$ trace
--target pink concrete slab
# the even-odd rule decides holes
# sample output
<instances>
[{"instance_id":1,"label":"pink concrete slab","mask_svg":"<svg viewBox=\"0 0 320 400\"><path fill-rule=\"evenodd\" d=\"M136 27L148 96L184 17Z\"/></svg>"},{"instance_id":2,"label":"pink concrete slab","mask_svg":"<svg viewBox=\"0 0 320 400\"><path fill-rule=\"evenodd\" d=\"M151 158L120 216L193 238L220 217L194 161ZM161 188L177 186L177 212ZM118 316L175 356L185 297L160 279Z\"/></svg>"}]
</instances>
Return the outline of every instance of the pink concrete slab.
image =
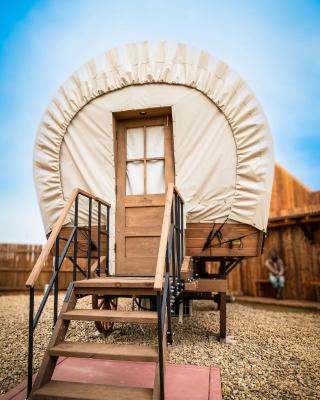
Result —
<instances>
[{"instance_id":1,"label":"pink concrete slab","mask_svg":"<svg viewBox=\"0 0 320 400\"><path fill-rule=\"evenodd\" d=\"M57 380L88 383L105 384L120 386L139 387L145 387L149 388L153 387L155 368L155 363L123 361L99 360L91 359L61 358L54 372L53 379ZM219 368L188 365L172 365L168 364L166 368L166 400L222 400L221 392L220 373ZM4 396L1 400L24 400L26 395L26 380Z\"/></svg>"},{"instance_id":2,"label":"pink concrete slab","mask_svg":"<svg viewBox=\"0 0 320 400\"><path fill-rule=\"evenodd\" d=\"M52 379L73 382L78 382L111 385L131 387L139 387L152 388L154 385L155 363L126 361L118 361L95 359L73 358L67 358L64 362L59 364L54 373Z\"/></svg>"},{"instance_id":3,"label":"pink concrete slab","mask_svg":"<svg viewBox=\"0 0 320 400\"><path fill-rule=\"evenodd\" d=\"M166 393L168 400L201 400L208 399L209 387L209 378L210 368L206 367L189 365L168 365L166 369Z\"/></svg>"},{"instance_id":4,"label":"pink concrete slab","mask_svg":"<svg viewBox=\"0 0 320 400\"><path fill-rule=\"evenodd\" d=\"M209 400L221 400L222 398L222 393L220 375L220 368L216 367L211 367L210 370L210 374L209 393Z\"/></svg>"}]
</instances>

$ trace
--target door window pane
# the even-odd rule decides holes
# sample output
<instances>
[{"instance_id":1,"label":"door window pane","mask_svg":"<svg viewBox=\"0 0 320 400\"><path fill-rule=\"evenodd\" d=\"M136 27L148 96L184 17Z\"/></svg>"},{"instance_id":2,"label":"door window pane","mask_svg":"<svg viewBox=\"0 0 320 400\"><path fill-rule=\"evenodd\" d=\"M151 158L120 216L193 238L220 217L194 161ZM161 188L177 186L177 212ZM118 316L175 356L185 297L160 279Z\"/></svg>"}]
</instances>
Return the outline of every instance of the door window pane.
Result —
<instances>
[{"instance_id":1,"label":"door window pane","mask_svg":"<svg viewBox=\"0 0 320 400\"><path fill-rule=\"evenodd\" d=\"M164 157L164 126L150 126L152 127L147 127L147 155L146 153L147 158L160 157Z\"/></svg>"},{"instance_id":2,"label":"door window pane","mask_svg":"<svg viewBox=\"0 0 320 400\"><path fill-rule=\"evenodd\" d=\"M127 159L144 158L144 132L143 127L139 127L137 128L133 128L127 129Z\"/></svg>"},{"instance_id":3,"label":"door window pane","mask_svg":"<svg viewBox=\"0 0 320 400\"><path fill-rule=\"evenodd\" d=\"M136 161L138 162L128 162L127 164L126 181L126 194L129 195L137 195L144 194L144 163L142 162Z\"/></svg>"},{"instance_id":4,"label":"door window pane","mask_svg":"<svg viewBox=\"0 0 320 400\"><path fill-rule=\"evenodd\" d=\"M165 191L165 182L164 161L162 160L153 160L147 162L147 194L157 194L164 193Z\"/></svg>"}]
</instances>

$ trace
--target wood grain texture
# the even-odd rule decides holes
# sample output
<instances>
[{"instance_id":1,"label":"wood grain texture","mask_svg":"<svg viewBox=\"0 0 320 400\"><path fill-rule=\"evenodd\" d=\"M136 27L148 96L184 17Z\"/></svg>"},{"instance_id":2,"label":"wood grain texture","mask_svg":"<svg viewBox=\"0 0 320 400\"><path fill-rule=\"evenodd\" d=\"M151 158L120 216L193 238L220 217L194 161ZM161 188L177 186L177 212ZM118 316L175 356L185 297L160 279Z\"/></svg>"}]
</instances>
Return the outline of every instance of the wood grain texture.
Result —
<instances>
[{"instance_id":1,"label":"wood grain texture","mask_svg":"<svg viewBox=\"0 0 320 400\"><path fill-rule=\"evenodd\" d=\"M48 346L46 350L43 358L32 389L31 395L31 399L34 399L33 395L40 387L49 382L51 378L55 368L58 357L50 355L49 349L55 346L64 341L66 335L69 327L70 321L68 320L64 320L60 317L69 310L73 310L76 304L77 300L73 289L68 302L63 302L62 308L56 323L50 340Z\"/></svg>"},{"instance_id":2,"label":"wood grain texture","mask_svg":"<svg viewBox=\"0 0 320 400\"><path fill-rule=\"evenodd\" d=\"M283 296L287 299L305 300L316 301L316 291L311 282L320 280L320 224L316 223L308 224L298 224L287 226L276 227L268 230L268 235L265 242L264 254L259 257L245 260L241 262L241 267L234 269L228 277L229 292L236 294L242 294L248 296L253 296L257 295L257 288L256 282L260 280L268 280L268 271L265 264L269 251L274 247L284 262L286 270L286 282ZM272 295L272 289L265 284L261 289L261 296ZM267 292L263 291L267 288Z\"/></svg>"},{"instance_id":3,"label":"wood grain texture","mask_svg":"<svg viewBox=\"0 0 320 400\"><path fill-rule=\"evenodd\" d=\"M166 250L169 232L170 226L171 210L174 193L174 184L169 182L168 186L165 204L162 226L160 241L156 267L154 288L157 292L162 290L164 272L165 268L165 264Z\"/></svg>"},{"instance_id":4,"label":"wood grain texture","mask_svg":"<svg viewBox=\"0 0 320 400\"><path fill-rule=\"evenodd\" d=\"M31 399L48 400L111 400L152 400L153 396L153 389L131 387L111 386L98 384L94 384L60 381L50 381L44 386L36 391Z\"/></svg>"},{"instance_id":5,"label":"wood grain texture","mask_svg":"<svg viewBox=\"0 0 320 400\"><path fill-rule=\"evenodd\" d=\"M102 321L124 323L157 324L157 313L149 311L129 311L107 310L76 309L76 310L69 311L62 314L63 320L73 320L96 321Z\"/></svg>"},{"instance_id":6,"label":"wood grain texture","mask_svg":"<svg viewBox=\"0 0 320 400\"><path fill-rule=\"evenodd\" d=\"M320 205L320 191L313 192L305 185L284 168L277 163L275 166L275 172L272 192L270 212L270 217L275 217L281 215L281 213L290 213L290 210L297 208L304 208L308 209L309 206L314 205Z\"/></svg>"},{"instance_id":7,"label":"wood grain texture","mask_svg":"<svg viewBox=\"0 0 320 400\"><path fill-rule=\"evenodd\" d=\"M142 206L142 207L137 206L135 207L126 207L125 218L125 224L126 228L133 227L152 227L159 226L161 223L163 215L163 204L159 207L152 207L154 206L146 207Z\"/></svg>"},{"instance_id":8,"label":"wood grain texture","mask_svg":"<svg viewBox=\"0 0 320 400\"><path fill-rule=\"evenodd\" d=\"M193 276L193 265L192 258L189 256L185 256L183 260L180 273L181 279L186 280L191 279Z\"/></svg>"},{"instance_id":9,"label":"wood grain texture","mask_svg":"<svg viewBox=\"0 0 320 400\"><path fill-rule=\"evenodd\" d=\"M43 247L41 253L36 262L26 282L26 287L34 287L35 284L43 267L49 256L55 244L55 242L62 228L65 223L71 209L77 196L81 194L94 200L99 201L106 206L110 206L110 204L99 198L79 188L75 188L72 192L69 198L66 202L62 211L52 230L48 239L46 243Z\"/></svg>"},{"instance_id":10,"label":"wood grain texture","mask_svg":"<svg viewBox=\"0 0 320 400\"><path fill-rule=\"evenodd\" d=\"M117 360L140 361L150 362L158 360L158 350L157 346L149 346L130 344L114 344L98 343L76 342L61 342L50 349L50 356L57 356L87 358L100 359Z\"/></svg>"},{"instance_id":11,"label":"wood grain texture","mask_svg":"<svg viewBox=\"0 0 320 400\"><path fill-rule=\"evenodd\" d=\"M151 126L164 126L164 147L165 179L166 185L174 176L174 171L172 133L171 118L158 116L154 118L143 118L131 120L122 120L117 124L116 145L117 160L116 167L117 187L116 210L116 241L117 245L116 258L116 275L147 276L154 276L155 272L164 210L165 197L165 193L153 194L147 194L146 182L147 182L146 176L147 172L146 165L147 160L146 145L146 127ZM144 164L144 194L138 195L127 195L126 190L127 146L127 128L138 127L143 128L144 136L144 155L142 161Z\"/></svg>"},{"instance_id":12,"label":"wood grain texture","mask_svg":"<svg viewBox=\"0 0 320 400\"><path fill-rule=\"evenodd\" d=\"M189 283L185 283L185 291L188 292L226 292L227 290L227 280L221 279L203 279L201 278Z\"/></svg>"},{"instance_id":13,"label":"wood grain texture","mask_svg":"<svg viewBox=\"0 0 320 400\"><path fill-rule=\"evenodd\" d=\"M125 243L125 253L127 258L140 258L138 257L145 258L152 258L155 260L158 253L160 238L158 237L127 237Z\"/></svg>"},{"instance_id":14,"label":"wood grain texture","mask_svg":"<svg viewBox=\"0 0 320 400\"><path fill-rule=\"evenodd\" d=\"M23 291L27 290L25 283L42 251L42 245L12 244L4 244L6 243L0 245L0 291ZM52 275L53 269L53 257L51 253L44 264L35 286L35 289L39 290L43 290L44 286L48 283ZM69 282L72 281L72 273L73 265L67 258L65 260L59 274L59 289L67 289ZM85 269L86 267L86 260L78 259L78 264ZM78 271L77 278L80 279L82 275Z\"/></svg>"},{"instance_id":15,"label":"wood grain texture","mask_svg":"<svg viewBox=\"0 0 320 400\"><path fill-rule=\"evenodd\" d=\"M153 288L154 280L153 278L146 278L128 277L124 278L120 277L103 277L99 278L86 279L75 282L75 288L81 288L79 287L88 288L88 287L95 288L146 288Z\"/></svg>"},{"instance_id":16,"label":"wood grain texture","mask_svg":"<svg viewBox=\"0 0 320 400\"><path fill-rule=\"evenodd\" d=\"M151 116L152 118L159 117L167 117L167 116L171 117L171 107L152 107L154 108L149 108L116 112L113 113L114 118L119 121L126 120L137 120L141 125L141 120L148 120ZM140 114L143 112L144 116Z\"/></svg>"},{"instance_id":17,"label":"wood grain texture","mask_svg":"<svg viewBox=\"0 0 320 400\"><path fill-rule=\"evenodd\" d=\"M62 212L60 216L55 224L51 233L47 241L42 250L40 255L35 264L33 269L30 274L27 280L26 285L28 287L34 287L38 277L55 243L55 241L64 223L73 204L75 199L79 193L79 189L74 189L70 197L66 203Z\"/></svg>"},{"instance_id":18,"label":"wood grain texture","mask_svg":"<svg viewBox=\"0 0 320 400\"><path fill-rule=\"evenodd\" d=\"M213 228L213 224L205 223L187 223L186 234L186 255L191 256L257 256L261 251L261 237L264 233L249 225L238 223L226 223L221 230L221 244L217 238L214 238L211 243L211 247L203 251L203 247L207 240L208 236ZM214 229L218 231L222 224L215 224ZM230 240L234 240L231 247L229 242Z\"/></svg>"},{"instance_id":19,"label":"wood grain texture","mask_svg":"<svg viewBox=\"0 0 320 400\"><path fill-rule=\"evenodd\" d=\"M119 287L115 288L91 287L76 287L75 290L76 294L85 295L92 294L101 296L106 295L135 296L154 296L155 294L153 287L151 288L133 288Z\"/></svg>"},{"instance_id":20,"label":"wood grain texture","mask_svg":"<svg viewBox=\"0 0 320 400\"><path fill-rule=\"evenodd\" d=\"M82 258L86 258L88 253L88 243L89 245L88 236L88 226L80 226L78 230L77 237L78 248L77 253L77 257ZM93 224L91 231L91 258L98 258L98 226ZM65 240L60 240L59 247L59 251L61 255L66 242L69 237L72 231L73 227L69 226L63 226L60 231L60 238ZM107 236L104 234L100 234L100 256L106 256L107 250ZM66 255L68 258L73 256L74 241L72 241ZM106 233L106 226L101 224L101 231ZM51 253L53 256L55 253L55 244L52 248Z\"/></svg>"},{"instance_id":21,"label":"wood grain texture","mask_svg":"<svg viewBox=\"0 0 320 400\"><path fill-rule=\"evenodd\" d=\"M227 290L227 280L221 279L214 279L216 280L210 279L199 279L197 287L198 292L226 292Z\"/></svg>"}]
</instances>

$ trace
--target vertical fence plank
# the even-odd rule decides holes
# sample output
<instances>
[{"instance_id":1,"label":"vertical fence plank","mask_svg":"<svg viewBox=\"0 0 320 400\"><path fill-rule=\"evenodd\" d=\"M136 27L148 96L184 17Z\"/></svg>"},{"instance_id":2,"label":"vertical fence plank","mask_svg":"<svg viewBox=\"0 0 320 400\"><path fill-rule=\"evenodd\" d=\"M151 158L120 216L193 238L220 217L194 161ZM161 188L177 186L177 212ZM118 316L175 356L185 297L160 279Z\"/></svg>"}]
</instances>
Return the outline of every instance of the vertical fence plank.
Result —
<instances>
[{"instance_id":1,"label":"vertical fence plank","mask_svg":"<svg viewBox=\"0 0 320 400\"><path fill-rule=\"evenodd\" d=\"M306 234L306 227L301 225L286 226L269 229L267 238L265 243L264 254L260 257L248 259L243 261L239 277L241 281L239 285L235 284L233 275L228 278L229 291L236 293L241 286L243 295L250 296L256 295L255 288L255 280L264 279L268 279L268 272L265 266L265 261L271 248L275 248L283 260L286 268L286 283L284 295L288 299L306 300L315 301L316 297L314 288L309 283L313 281L320 281L320 228L319 224L309 224L309 234Z\"/></svg>"},{"instance_id":2,"label":"vertical fence plank","mask_svg":"<svg viewBox=\"0 0 320 400\"><path fill-rule=\"evenodd\" d=\"M10 244L2 243L4 244L0 244L0 291L26 291L25 283L32 269L42 250L42 245ZM45 284L48 283L52 273L53 260L53 256L50 255L38 280L36 288L42 290ZM68 260L65 261L60 274L61 280L60 288L65 290L72 279L72 263ZM85 260L78 259L79 266L85 266ZM81 276L78 272L77 279L81 279Z\"/></svg>"}]
</instances>

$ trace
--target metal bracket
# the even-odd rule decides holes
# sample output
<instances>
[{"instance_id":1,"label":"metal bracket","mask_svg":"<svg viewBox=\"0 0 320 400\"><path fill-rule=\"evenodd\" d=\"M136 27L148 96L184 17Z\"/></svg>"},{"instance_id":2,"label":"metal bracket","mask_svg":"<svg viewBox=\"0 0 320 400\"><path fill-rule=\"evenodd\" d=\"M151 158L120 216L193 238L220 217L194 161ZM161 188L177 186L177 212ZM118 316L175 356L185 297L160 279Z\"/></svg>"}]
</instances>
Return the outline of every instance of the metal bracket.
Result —
<instances>
[{"instance_id":1,"label":"metal bracket","mask_svg":"<svg viewBox=\"0 0 320 400\"><path fill-rule=\"evenodd\" d=\"M71 294L73 290L74 286L74 282L70 282L70 283L67 290L64 300L64 302L69 302Z\"/></svg>"}]
</instances>

